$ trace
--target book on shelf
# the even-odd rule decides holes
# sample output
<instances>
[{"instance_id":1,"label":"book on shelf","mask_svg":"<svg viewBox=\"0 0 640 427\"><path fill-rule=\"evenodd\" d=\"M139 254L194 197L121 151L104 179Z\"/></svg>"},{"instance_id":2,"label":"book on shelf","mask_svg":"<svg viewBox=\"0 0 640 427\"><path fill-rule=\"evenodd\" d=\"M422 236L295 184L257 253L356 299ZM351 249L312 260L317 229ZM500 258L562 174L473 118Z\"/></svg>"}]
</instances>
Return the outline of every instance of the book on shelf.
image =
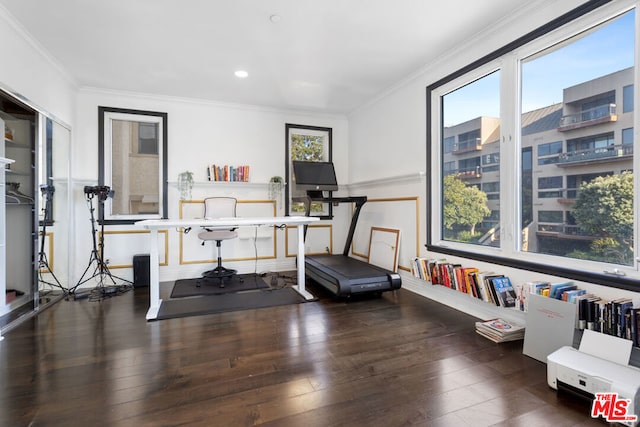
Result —
<instances>
[{"instance_id":1,"label":"book on shelf","mask_svg":"<svg viewBox=\"0 0 640 427\"><path fill-rule=\"evenodd\" d=\"M615 306L616 310L614 315L615 315L617 321L616 325L615 334L610 334L622 338L629 339L627 332L627 324L628 320L627 315L628 311L633 308L633 301L629 298L623 298L618 300Z\"/></svg>"},{"instance_id":2,"label":"book on shelf","mask_svg":"<svg viewBox=\"0 0 640 427\"><path fill-rule=\"evenodd\" d=\"M478 272L478 269L473 267L467 267L463 269L464 282L469 294L476 298L480 298L479 294L478 289L475 282L472 277L473 274Z\"/></svg>"},{"instance_id":3,"label":"book on shelf","mask_svg":"<svg viewBox=\"0 0 640 427\"><path fill-rule=\"evenodd\" d=\"M420 263L421 259L417 257L416 257L412 259L412 272L414 276L415 277L424 280L424 271L422 268Z\"/></svg>"},{"instance_id":4,"label":"book on shelf","mask_svg":"<svg viewBox=\"0 0 640 427\"><path fill-rule=\"evenodd\" d=\"M498 274L491 274L484 277L484 284L487 290L487 293L490 298L490 301L494 303L496 306L500 306L500 301L496 292L495 285L494 287L493 281L494 279L504 277L504 275Z\"/></svg>"},{"instance_id":5,"label":"book on shelf","mask_svg":"<svg viewBox=\"0 0 640 427\"><path fill-rule=\"evenodd\" d=\"M473 280L479 291L480 299L486 302L495 303L492 296L486 279L499 276L492 272L477 272L472 274Z\"/></svg>"},{"instance_id":6,"label":"book on shelf","mask_svg":"<svg viewBox=\"0 0 640 427\"><path fill-rule=\"evenodd\" d=\"M596 303L601 300L599 297L593 294L588 294L586 293L578 297L576 301L578 313L578 329L584 330L585 329L594 329L596 320L595 317L595 309Z\"/></svg>"},{"instance_id":7,"label":"book on shelf","mask_svg":"<svg viewBox=\"0 0 640 427\"><path fill-rule=\"evenodd\" d=\"M534 294L538 295L542 295L546 292L543 291L550 289L551 283L546 281L534 281L530 282L525 282L529 289L528 292Z\"/></svg>"},{"instance_id":8,"label":"book on shelf","mask_svg":"<svg viewBox=\"0 0 640 427\"><path fill-rule=\"evenodd\" d=\"M549 297L557 299L561 299L562 292L569 290L577 289L576 285L569 281L570 282L564 282L552 284L550 286L549 293Z\"/></svg>"},{"instance_id":9,"label":"book on shelf","mask_svg":"<svg viewBox=\"0 0 640 427\"><path fill-rule=\"evenodd\" d=\"M569 290L562 293L561 299L566 302L575 303L575 300L577 297L586 293L586 290L582 289L575 289L573 290Z\"/></svg>"},{"instance_id":10,"label":"book on shelf","mask_svg":"<svg viewBox=\"0 0 640 427\"><path fill-rule=\"evenodd\" d=\"M548 285L548 282L523 282L525 283L517 284L513 285L516 295L515 308L519 310L524 312L528 311L528 307L529 297L530 294L536 294L540 295L540 292L537 291L546 285L544 284Z\"/></svg>"},{"instance_id":11,"label":"book on shelf","mask_svg":"<svg viewBox=\"0 0 640 427\"><path fill-rule=\"evenodd\" d=\"M500 306L505 307L515 307L516 299L516 294L514 289L509 278L505 276L503 277L497 277L492 279L491 282L495 290L496 295Z\"/></svg>"},{"instance_id":12,"label":"book on shelf","mask_svg":"<svg viewBox=\"0 0 640 427\"><path fill-rule=\"evenodd\" d=\"M532 323L538 322L547 326L534 328L528 345L525 337L526 354L544 361L552 346L562 342L570 346L568 326L570 322L572 329L590 330L630 340L635 347L640 347L640 307L635 306L630 298L621 298L609 301L578 287L571 281L553 283L546 281L531 281L515 284L507 276L491 271L481 271L477 268L465 266L449 262L445 259L420 258L414 257L412 265L412 271L415 277L446 287L499 307L512 308L529 313L527 317L540 318ZM506 341L506 337L485 326L476 327L477 333L497 342ZM549 314L545 307L552 307L556 320L550 322L547 318ZM562 331L549 332L548 327L554 327L562 324ZM552 337L559 337L557 343ZM534 314L530 310L540 310ZM532 301L537 301L530 307Z\"/></svg>"},{"instance_id":13,"label":"book on shelf","mask_svg":"<svg viewBox=\"0 0 640 427\"><path fill-rule=\"evenodd\" d=\"M236 166L211 164L208 168L207 171L209 181L226 182L249 182L249 175L250 167L247 165Z\"/></svg>"},{"instance_id":14,"label":"book on shelf","mask_svg":"<svg viewBox=\"0 0 640 427\"><path fill-rule=\"evenodd\" d=\"M446 262L443 260L430 260L427 265L428 265L428 275L432 284L435 285L442 284L440 283L439 272L439 263L441 263Z\"/></svg>"},{"instance_id":15,"label":"book on shelf","mask_svg":"<svg viewBox=\"0 0 640 427\"><path fill-rule=\"evenodd\" d=\"M517 323L507 321L499 318L489 320L475 323L477 333L497 343L516 340L520 340L524 338L525 326Z\"/></svg>"},{"instance_id":16,"label":"book on shelf","mask_svg":"<svg viewBox=\"0 0 640 427\"><path fill-rule=\"evenodd\" d=\"M631 317L630 321L636 326L632 330L632 341L634 346L640 347L640 308L633 307L631 311Z\"/></svg>"}]
</instances>

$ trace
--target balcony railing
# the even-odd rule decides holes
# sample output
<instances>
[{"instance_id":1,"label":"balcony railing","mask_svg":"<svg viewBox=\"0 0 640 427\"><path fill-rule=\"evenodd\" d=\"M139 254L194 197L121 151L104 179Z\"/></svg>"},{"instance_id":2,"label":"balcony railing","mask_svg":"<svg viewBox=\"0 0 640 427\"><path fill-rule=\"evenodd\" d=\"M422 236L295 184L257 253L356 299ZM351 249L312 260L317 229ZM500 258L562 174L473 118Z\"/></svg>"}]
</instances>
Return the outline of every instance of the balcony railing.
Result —
<instances>
[{"instance_id":1,"label":"balcony railing","mask_svg":"<svg viewBox=\"0 0 640 427\"><path fill-rule=\"evenodd\" d=\"M464 141L460 141L454 144L453 151L454 154L459 154L472 151L478 151L482 150L482 144L480 138L472 138Z\"/></svg>"},{"instance_id":2,"label":"balcony railing","mask_svg":"<svg viewBox=\"0 0 640 427\"><path fill-rule=\"evenodd\" d=\"M633 156L633 144L621 144L619 145L613 145L605 147L593 148L591 149L574 151L560 154L558 160L558 165L580 162L589 162Z\"/></svg>"},{"instance_id":3,"label":"balcony railing","mask_svg":"<svg viewBox=\"0 0 640 427\"><path fill-rule=\"evenodd\" d=\"M480 178L482 177L480 165L476 167L463 169L458 169L455 173L456 177L463 180Z\"/></svg>"},{"instance_id":4,"label":"balcony railing","mask_svg":"<svg viewBox=\"0 0 640 427\"><path fill-rule=\"evenodd\" d=\"M591 240L596 238L576 225L552 223L538 223L537 230L537 234L551 236L568 239Z\"/></svg>"},{"instance_id":5,"label":"balcony railing","mask_svg":"<svg viewBox=\"0 0 640 427\"><path fill-rule=\"evenodd\" d=\"M564 116L560 120L559 131L564 131L583 127L606 122L615 121L617 120L616 109L616 104L609 104L601 106Z\"/></svg>"}]
</instances>

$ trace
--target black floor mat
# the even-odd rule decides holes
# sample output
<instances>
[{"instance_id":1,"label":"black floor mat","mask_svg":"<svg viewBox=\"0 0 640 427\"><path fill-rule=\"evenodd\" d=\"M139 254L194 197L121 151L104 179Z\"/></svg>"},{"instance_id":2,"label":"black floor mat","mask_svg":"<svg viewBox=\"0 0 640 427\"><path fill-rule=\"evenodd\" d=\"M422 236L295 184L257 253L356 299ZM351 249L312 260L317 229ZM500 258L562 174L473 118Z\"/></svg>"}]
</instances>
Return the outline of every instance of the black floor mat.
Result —
<instances>
[{"instance_id":1,"label":"black floor mat","mask_svg":"<svg viewBox=\"0 0 640 427\"><path fill-rule=\"evenodd\" d=\"M269 285L265 282L263 278L253 274L247 274L243 275L236 275L224 280L224 287L220 287L220 279L206 279L198 278L177 280L175 283L171 293L170 298L181 298L194 296L213 295L219 295L244 291L269 288ZM197 286L199 282L201 286Z\"/></svg>"},{"instance_id":2,"label":"black floor mat","mask_svg":"<svg viewBox=\"0 0 640 427\"><path fill-rule=\"evenodd\" d=\"M159 310L157 320L191 316L269 307L301 303L307 301L293 289L288 287L280 289L248 291L244 292L186 298L163 300Z\"/></svg>"}]
</instances>

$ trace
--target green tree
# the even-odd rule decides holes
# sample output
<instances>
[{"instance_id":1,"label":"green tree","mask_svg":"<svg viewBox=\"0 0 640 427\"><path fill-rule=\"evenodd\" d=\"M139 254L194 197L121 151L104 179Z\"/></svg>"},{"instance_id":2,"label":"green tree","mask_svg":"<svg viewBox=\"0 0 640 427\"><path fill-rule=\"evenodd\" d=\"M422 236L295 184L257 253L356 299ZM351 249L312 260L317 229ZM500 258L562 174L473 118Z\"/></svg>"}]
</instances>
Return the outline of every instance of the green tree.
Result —
<instances>
[{"instance_id":1,"label":"green tree","mask_svg":"<svg viewBox=\"0 0 640 427\"><path fill-rule=\"evenodd\" d=\"M291 160L310 161L324 161L325 141L323 136L299 134L291 134ZM291 207L291 211L301 213L305 212L304 204L292 202ZM311 212L323 212L323 206L322 202L311 202Z\"/></svg>"},{"instance_id":2,"label":"green tree","mask_svg":"<svg viewBox=\"0 0 640 427\"><path fill-rule=\"evenodd\" d=\"M292 134L291 156L292 160L313 161L323 161L324 145L324 137L312 135Z\"/></svg>"},{"instance_id":3,"label":"green tree","mask_svg":"<svg viewBox=\"0 0 640 427\"><path fill-rule=\"evenodd\" d=\"M443 223L446 229L451 230L456 226L467 227L472 236L475 234L475 226L492 213L487 206L487 195L475 186L468 186L461 180L453 175L447 175L443 181Z\"/></svg>"},{"instance_id":4,"label":"green tree","mask_svg":"<svg viewBox=\"0 0 640 427\"><path fill-rule=\"evenodd\" d=\"M581 185L572 213L578 225L586 232L598 238L590 245L593 252L601 254L613 253L620 258L619 261L626 262L626 258L633 253L633 224L634 220L633 209L633 175L630 171L623 174L598 177L587 183Z\"/></svg>"}]
</instances>

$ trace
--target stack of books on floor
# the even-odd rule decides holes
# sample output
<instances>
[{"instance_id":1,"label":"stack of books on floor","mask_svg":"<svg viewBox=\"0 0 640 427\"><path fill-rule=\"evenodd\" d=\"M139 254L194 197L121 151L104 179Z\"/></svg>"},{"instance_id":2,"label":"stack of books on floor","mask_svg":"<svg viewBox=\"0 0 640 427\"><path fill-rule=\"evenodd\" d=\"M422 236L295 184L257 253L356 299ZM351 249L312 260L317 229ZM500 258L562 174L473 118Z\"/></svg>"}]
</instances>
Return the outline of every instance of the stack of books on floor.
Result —
<instances>
[{"instance_id":1,"label":"stack of books on floor","mask_svg":"<svg viewBox=\"0 0 640 427\"><path fill-rule=\"evenodd\" d=\"M501 319L491 319L491 320L480 322L476 322L476 332L481 335L497 343L505 342L509 341L520 340L524 338L525 327L521 325Z\"/></svg>"}]
</instances>

